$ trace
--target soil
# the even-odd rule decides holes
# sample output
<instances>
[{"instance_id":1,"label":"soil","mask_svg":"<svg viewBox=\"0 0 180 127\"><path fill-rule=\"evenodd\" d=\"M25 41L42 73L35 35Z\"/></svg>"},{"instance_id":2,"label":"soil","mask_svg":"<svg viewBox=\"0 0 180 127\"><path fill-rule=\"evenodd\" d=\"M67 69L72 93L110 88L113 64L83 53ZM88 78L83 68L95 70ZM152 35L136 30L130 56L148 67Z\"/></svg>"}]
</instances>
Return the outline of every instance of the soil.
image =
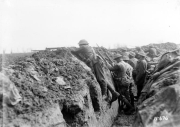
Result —
<instances>
[{"instance_id":1,"label":"soil","mask_svg":"<svg viewBox=\"0 0 180 127\"><path fill-rule=\"evenodd\" d=\"M13 107L9 106L7 108L7 114L9 121L10 121L17 117L21 116L25 117L31 121L31 114L36 113L34 112L45 110L55 104L59 104L62 112L66 121L69 126L83 126L87 124L84 123L83 112L81 108L73 104L73 100L76 95L80 93L77 93L89 85L90 87L91 98L93 98L95 88L90 85L88 84L94 84L94 75L89 71L85 70L80 63L73 59L70 49L65 48L61 48L56 51L41 51L32 55L29 55L21 57L15 57L12 60L11 57L6 57L5 62L2 61L2 57L1 55L0 64L4 66L2 67L9 68L4 70L8 74L10 79L15 85L18 89L21 96L23 100ZM127 127L132 126L136 115L129 115L119 114L116 119L112 127ZM110 58L113 58L113 53L106 49L101 47L102 48L94 48L97 53L102 56L110 62L106 55L103 51L107 53ZM176 48L175 44L161 44L156 46L165 50L174 49ZM59 77L63 77L65 85L60 84L55 80ZM94 103L92 99L95 112L96 111L100 110L98 105L96 105L97 99ZM136 95L136 89L134 85L134 95ZM2 116L2 111L0 106L0 116ZM84 98L86 104L86 98ZM2 69L1 65L0 72ZM101 52L101 54L98 53Z\"/></svg>"},{"instance_id":2,"label":"soil","mask_svg":"<svg viewBox=\"0 0 180 127\"><path fill-rule=\"evenodd\" d=\"M174 43L168 42L164 43L156 44L152 44L160 50L160 52L172 51L171 50L177 49L178 45ZM149 45L143 46L142 47L142 48L145 52L148 48L150 44L151 45L150 43Z\"/></svg>"},{"instance_id":3,"label":"soil","mask_svg":"<svg viewBox=\"0 0 180 127\"><path fill-rule=\"evenodd\" d=\"M72 55L66 48L62 48L56 51L43 51L36 53L31 56L21 58L14 62L14 64L9 66L9 68L5 71L9 72L9 70L13 70L13 73L9 74L9 78L15 85L18 89L20 94L23 99L24 100L20 102L12 108L11 106L7 107L8 109L7 115L9 120L11 120L18 116L23 115L30 119L29 115L35 113L35 112L44 110L50 107L56 103L60 103L59 104L65 113L70 112L73 114L79 113L81 109L74 107L71 108L72 104L72 100L75 95L85 87L81 85L88 85L80 83L83 81L90 80L90 81L94 79L93 74L85 69L76 61L70 56ZM66 85L61 85L56 82L56 78L60 76L64 78ZM75 123L76 120L81 122L79 118L73 119Z\"/></svg>"},{"instance_id":4,"label":"soil","mask_svg":"<svg viewBox=\"0 0 180 127\"><path fill-rule=\"evenodd\" d=\"M112 126L113 127L131 127L135 119L135 115L128 115L120 114L122 115L118 115L118 116L115 120L115 121Z\"/></svg>"},{"instance_id":5,"label":"soil","mask_svg":"<svg viewBox=\"0 0 180 127\"><path fill-rule=\"evenodd\" d=\"M125 115L122 111L116 118L112 126L113 127L132 127L132 125L134 122L135 118L135 114L131 115ZM136 85L133 85L132 90L134 96L137 96L137 89ZM135 100L135 105L137 105L137 103Z\"/></svg>"}]
</instances>

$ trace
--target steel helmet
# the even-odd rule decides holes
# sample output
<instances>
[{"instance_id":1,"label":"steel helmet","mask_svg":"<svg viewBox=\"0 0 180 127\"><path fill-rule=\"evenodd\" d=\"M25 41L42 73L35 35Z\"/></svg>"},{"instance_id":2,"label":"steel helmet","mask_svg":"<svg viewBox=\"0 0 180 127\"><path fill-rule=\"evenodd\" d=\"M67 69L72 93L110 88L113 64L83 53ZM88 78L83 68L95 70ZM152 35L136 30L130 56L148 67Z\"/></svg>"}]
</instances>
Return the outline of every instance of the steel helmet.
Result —
<instances>
[{"instance_id":1,"label":"steel helmet","mask_svg":"<svg viewBox=\"0 0 180 127\"><path fill-rule=\"evenodd\" d=\"M122 55L118 54L116 56L115 54L114 60L116 60L118 58L122 57Z\"/></svg>"},{"instance_id":2,"label":"steel helmet","mask_svg":"<svg viewBox=\"0 0 180 127\"><path fill-rule=\"evenodd\" d=\"M81 45L88 45L89 44L85 39L81 39L83 40L80 40L78 44Z\"/></svg>"},{"instance_id":3,"label":"steel helmet","mask_svg":"<svg viewBox=\"0 0 180 127\"><path fill-rule=\"evenodd\" d=\"M138 52L137 54L145 57L146 55L146 53L142 51Z\"/></svg>"},{"instance_id":4,"label":"steel helmet","mask_svg":"<svg viewBox=\"0 0 180 127\"><path fill-rule=\"evenodd\" d=\"M129 60L129 56L125 55L123 56L123 60Z\"/></svg>"},{"instance_id":5,"label":"steel helmet","mask_svg":"<svg viewBox=\"0 0 180 127\"><path fill-rule=\"evenodd\" d=\"M133 56L134 58L135 54L134 52L130 52L129 55L129 56Z\"/></svg>"}]
</instances>

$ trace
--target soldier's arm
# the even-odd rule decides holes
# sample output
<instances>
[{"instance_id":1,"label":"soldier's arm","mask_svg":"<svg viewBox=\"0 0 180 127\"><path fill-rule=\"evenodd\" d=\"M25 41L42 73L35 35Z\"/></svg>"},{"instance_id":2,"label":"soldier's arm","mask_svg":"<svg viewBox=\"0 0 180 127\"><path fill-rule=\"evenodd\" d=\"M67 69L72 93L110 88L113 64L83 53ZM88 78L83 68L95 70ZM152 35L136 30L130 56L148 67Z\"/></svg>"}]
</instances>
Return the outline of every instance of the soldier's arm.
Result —
<instances>
[{"instance_id":1,"label":"soldier's arm","mask_svg":"<svg viewBox=\"0 0 180 127\"><path fill-rule=\"evenodd\" d=\"M82 53L84 49L80 47L81 48L79 48L75 50L71 51L71 53L76 54Z\"/></svg>"},{"instance_id":2,"label":"soldier's arm","mask_svg":"<svg viewBox=\"0 0 180 127\"><path fill-rule=\"evenodd\" d=\"M70 52L79 58L79 59L87 63L88 59L84 57L83 53L84 49L85 48L79 48L73 51Z\"/></svg>"}]
</instances>

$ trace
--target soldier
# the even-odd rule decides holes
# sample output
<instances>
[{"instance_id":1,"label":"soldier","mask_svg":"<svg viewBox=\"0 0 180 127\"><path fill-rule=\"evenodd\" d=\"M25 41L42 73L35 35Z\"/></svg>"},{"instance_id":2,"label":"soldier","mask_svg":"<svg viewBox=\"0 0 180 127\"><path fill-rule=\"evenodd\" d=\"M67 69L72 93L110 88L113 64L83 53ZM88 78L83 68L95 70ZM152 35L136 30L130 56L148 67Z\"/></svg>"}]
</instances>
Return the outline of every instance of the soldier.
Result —
<instances>
[{"instance_id":1,"label":"soldier","mask_svg":"<svg viewBox=\"0 0 180 127\"><path fill-rule=\"evenodd\" d=\"M122 49L122 54L120 55L125 56L129 56L129 51L128 53L127 48L122 48L121 51Z\"/></svg>"},{"instance_id":2,"label":"soldier","mask_svg":"<svg viewBox=\"0 0 180 127\"><path fill-rule=\"evenodd\" d=\"M144 50L140 47L136 47L136 49L135 53L136 53L135 57L138 59L139 59L138 57L138 55L139 57L138 52L144 52Z\"/></svg>"},{"instance_id":3,"label":"soldier","mask_svg":"<svg viewBox=\"0 0 180 127\"><path fill-rule=\"evenodd\" d=\"M157 53L157 49L152 45L150 45L149 48L148 54L147 54L151 59L152 62L153 60L153 58L158 57Z\"/></svg>"},{"instance_id":4,"label":"soldier","mask_svg":"<svg viewBox=\"0 0 180 127\"><path fill-rule=\"evenodd\" d=\"M128 62L133 68L134 70L136 67L138 59L136 58L135 57L135 53L134 52L130 52L129 55L129 62Z\"/></svg>"},{"instance_id":5,"label":"soldier","mask_svg":"<svg viewBox=\"0 0 180 127\"><path fill-rule=\"evenodd\" d=\"M127 66L125 62L123 60L121 55L115 55L117 56L113 59L116 60L117 64L116 64L113 66L110 65L106 62L109 69L109 70L113 71L116 75L116 76L115 80L118 81L118 90L120 94L120 100L125 103L127 107L129 110L129 111L125 113L128 114L129 114L133 112L134 111L135 111L134 107L130 104L130 99L129 92L128 88L129 88L130 81L126 73L127 73Z\"/></svg>"},{"instance_id":6,"label":"soldier","mask_svg":"<svg viewBox=\"0 0 180 127\"><path fill-rule=\"evenodd\" d=\"M133 71L133 67L129 64L129 57L127 56L123 56L123 60L125 63L127 69L126 73L128 78L130 82L128 90L128 97L130 94L130 100L128 101L130 101L132 106L134 106L134 95L132 91L133 85L134 85L133 78L133 74L132 76Z\"/></svg>"},{"instance_id":7,"label":"soldier","mask_svg":"<svg viewBox=\"0 0 180 127\"><path fill-rule=\"evenodd\" d=\"M112 94L112 98L110 103L111 103L118 99L119 93L114 90L108 82L105 77L105 73L103 67L104 66L103 63L102 58L95 53L94 49L90 46L89 47L89 43L87 41L83 39L84 40L80 40L79 43L80 48L75 51L71 51L72 53L80 56L83 61L85 61L85 62L91 69L95 75L97 80L99 83L101 88L102 94L103 99L107 99L107 89L110 90L111 94Z\"/></svg>"},{"instance_id":8,"label":"soldier","mask_svg":"<svg viewBox=\"0 0 180 127\"><path fill-rule=\"evenodd\" d=\"M130 52L129 56L130 60L128 62L133 68L133 70L132 74L134 81L136 76L135 71L137 64L138 59L136 58L135 57L135 53L134 52Z\"/></svg>"},{"instance_id":9,"label":"soldier","mask_svg":"<svg viewBox=\"0 0 180 127\"><path fill-rule=\"evenodd\" d=\"M137 52L142 52L144 50L140 47L136 47L136 52L139 53Z\"/></svg>"},{"instance_id":10,"label":"soldier","mask_svg":"<svg viewBox=\"0 0 180 127\"><path fill-rule=\"evenodd\" d=\"M137 65L135 70L136 72L136 77L135 82L137 86L137 98L139 98L142 88L143 90L143 85L145 80L147 67L147 63L145 59L146 54L145 53L141 51L141 52L138 53L139 61L138 59Z\"/></svg>"},{"instance_id":11,"label":"soldier","mask_svg":"<svg viewBox=\"0 0 180 127\"><path fill-rule=\"evenodd\" d=\"M129 63L129 56L126 55L122 57L122 58L125 63L127 69L126 74L127 72L128 77L132 79L132 73L133 69L131 65Z\"/></svg>"}]
</instances>

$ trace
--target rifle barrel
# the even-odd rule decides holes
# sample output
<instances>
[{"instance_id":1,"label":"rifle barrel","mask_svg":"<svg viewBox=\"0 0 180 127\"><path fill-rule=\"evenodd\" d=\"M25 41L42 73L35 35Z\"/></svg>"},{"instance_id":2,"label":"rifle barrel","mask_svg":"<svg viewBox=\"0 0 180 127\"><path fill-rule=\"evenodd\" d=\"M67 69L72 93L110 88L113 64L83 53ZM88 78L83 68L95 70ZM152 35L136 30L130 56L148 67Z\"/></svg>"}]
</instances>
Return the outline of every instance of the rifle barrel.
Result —
<instances>
[{"instance_id":1,"label":"rifle barrel","mask_svg":"<svg viewBox=\"0 0 180 127\"><path fill-rule=\"evenodd\" d=\"M113 65L113 62L108 55L104 50L101 51L105 52L105 54L108 59L109 60L111 65ZM100 48L101 49L98 44L97 43L98 48ZM104 57L103 59L106 61ZM103 58L102 54L101 55ZM99 51L99 53L100 53L100 52Z\"/></svg>"}]
</instances>

